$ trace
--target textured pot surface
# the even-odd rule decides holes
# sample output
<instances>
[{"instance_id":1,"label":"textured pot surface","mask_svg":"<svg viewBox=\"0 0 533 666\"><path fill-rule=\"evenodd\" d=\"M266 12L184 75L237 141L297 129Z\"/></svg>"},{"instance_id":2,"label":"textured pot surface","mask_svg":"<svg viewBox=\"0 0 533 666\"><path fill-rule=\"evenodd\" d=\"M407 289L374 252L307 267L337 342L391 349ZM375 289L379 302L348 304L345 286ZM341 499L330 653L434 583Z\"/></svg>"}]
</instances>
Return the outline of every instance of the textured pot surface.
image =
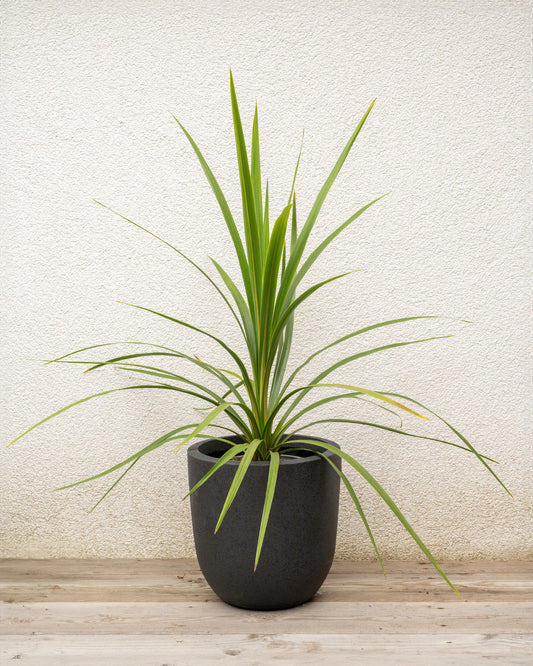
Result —
<instances>
[{"instance_id":1,"label":"textured pot surface","mask_svg":"<svg viewBox=\"0 0 533 666\"><path fill-rule=\"evenodd\" d=\"M252 462L234 500L217 534L214 530L239 461L230 461L224 465L190 497L194 536L198 561L206 580L218 596L229 604L252 609L271 610L291 607L308 601L317 591L329 572L335 551L339 496L339 477L329 463L317 455L309 454L306 458L281 459L275 493L260 560L254 573L254 563L269 466L268 462ZM228 446L215 440L205 440L188 448L189 485L190 489L208 472ZM304 445L322 452L340 469L340 457L315 445ZM320 438L305 436L319 443ZM328 440L321 440L335 446L339 446ZM235 442L239 441L237 437L228 437Z\"/></svg>"}]
</instances>

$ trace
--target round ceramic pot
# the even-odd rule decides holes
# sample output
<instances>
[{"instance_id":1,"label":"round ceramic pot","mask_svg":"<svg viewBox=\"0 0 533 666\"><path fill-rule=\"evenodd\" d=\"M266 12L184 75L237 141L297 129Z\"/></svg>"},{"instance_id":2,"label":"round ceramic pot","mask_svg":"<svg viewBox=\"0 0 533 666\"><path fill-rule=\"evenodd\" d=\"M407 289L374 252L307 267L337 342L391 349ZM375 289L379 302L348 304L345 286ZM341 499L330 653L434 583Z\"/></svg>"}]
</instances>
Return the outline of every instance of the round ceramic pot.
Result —
<instances>
[{"instance_id":1,"label":"round ceramic pot","mask_svg":"<svg viewBox=\"0 0 533 666\"><path fill-rule=\"evenodd\" d=\"M230 460L190 496L195 547L200 567L209 585L222 600L232 605L249 609L268 610L287 608L306 602L317 592L329 572L335 551L339 497L339 476L328 462L316 454L308 453L296 458L281 458L274 498L259 562L254 573L254 564L269 467L269 462L257 461L251 463L233 502L216 535L214 530L239 462ZM213 466L230 445L214 440L204 440L188 448L189 488L193 487ZM305 436L317 443L305 448L319 450L340 469L342 463L339 456L319 446L320 440L338 448L337 444L328 440ZM227 437L230 441L239 442L239 437Z\"/></svg>"}]
</instances>

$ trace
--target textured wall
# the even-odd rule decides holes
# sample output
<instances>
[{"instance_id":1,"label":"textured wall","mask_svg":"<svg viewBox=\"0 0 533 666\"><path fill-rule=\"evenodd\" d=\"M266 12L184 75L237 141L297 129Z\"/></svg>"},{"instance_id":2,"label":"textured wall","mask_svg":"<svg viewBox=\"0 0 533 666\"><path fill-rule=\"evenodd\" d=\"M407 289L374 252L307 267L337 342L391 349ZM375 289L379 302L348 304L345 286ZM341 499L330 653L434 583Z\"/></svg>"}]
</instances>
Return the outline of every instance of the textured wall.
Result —
<instances>
[{"instance_id":1,"label":"textured wall","mask_svg":"<svg viewBox=\"0 0 533 666\"><path fill-rule=\"evenodd\" d=\"M471 326L447 319L429 324L406 324L347 343L344 353L394 341L451 333L456 337L374 355L336 375L337 379L385 390L398 390L423 400L463 431L482 452L499 460L498 471L515 495L512 500L471 455L434 443L338 425L324 433L337 440L375 474L406 513L435 555L441 558L520 558L531 554L531 426L529 388L531 314L528 308L530 135L529 55L530 3L524 0L240 1L137 1L4 0L2 79L3 150L2 441L7 442L40 418L79 398L127 381L112 370L83 376L79 365L43 366L38 362L84 346L115 340L145 340L171 345L227 365L219 350L193 334L116 302L125 301L180 315L239 345L230 317L192 268L169 250L91 201L97 198L168 239L208 268L207 253L233 263L220 214L191 150L167 111L177 114L204 149L233 207L239 208L228 89L228 67L232 66L248 132L255 99L260 109L265 173L269 175L273 210L279 210L287 195L303 127L307 131L297 190L300 212L303 216L360 115L375 96L377 104L320 217L314 243L365 202L391 189L393 193L358 220L314 271L311 279L362 266L368 270L346 278L341 288L326 288L301 311L294 361L304 358L313 348L359 326L399 316L436 313L475 321ZM86 512L108 487L111 478L57 494L52 489L105 469L180 422L194 420L193 401L150 392L122 392L78 406L1 453L1 555L23 557L173 557L193 554L188 504L181 501L186 484L185 454L164 448L143 459L94 513ZM386 558L418 557L418 550L387 508L352 475ZM337 555L347 558L370 558L373 553L354 509L343 496ZM437 437L446 433L434 418L428 425L407 416L405 426ZM353 413L395 424L393 417L368 406Z\"/></svg>"}]
</instances>

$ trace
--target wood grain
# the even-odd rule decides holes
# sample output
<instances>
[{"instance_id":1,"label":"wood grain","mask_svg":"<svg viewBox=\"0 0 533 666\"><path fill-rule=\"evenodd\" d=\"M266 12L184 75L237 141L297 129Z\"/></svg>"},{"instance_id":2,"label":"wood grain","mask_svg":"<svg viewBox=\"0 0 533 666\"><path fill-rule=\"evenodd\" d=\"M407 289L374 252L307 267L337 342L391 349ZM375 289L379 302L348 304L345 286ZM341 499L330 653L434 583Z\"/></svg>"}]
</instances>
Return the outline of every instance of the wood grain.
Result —
<instances>
[{"instance_id":1,"label":"wood grain","mask_svg":"<svg viewBox=\"0 0 533 666\"><path fill-rule=\"evenodd\" d=\"M125 636L107 635L94 637L80 636L58 636L20 637L15 647L11 640L0 637L0 659L17 660L28 666L57 666L63 664L82 666L108 665L121 666L196 666L200 664L231 664L258 666L277 664L344 666L352 665L459 666L491 662L504 665L529 664L533 648L533 638L519 635L505 636L483 634L471 635L425 635L325 634L318 637L314 634L241 634L215 636L207 641L205 636L182 634L174 637L145 635Z\"/></svg>"},{"instance_id":2,"label":"wood grain","mask_svg":"<svg viewBox=\"0 0 533 666\"><path fill-rule=\"evenodd\" d=\"M420 664L476 664L491 661L504 664L533 664L533 564L525 562L486 562L450 563L442 565L462 593L460 599L450 591L428 563L387 562L387 579L374 562L336 562L322 589L310 603L286 611L260 612L233 608L220 601L208 587L195 560L0 560L1 623L0 628L0 662L45 666L59 664L82 666L86 664L181 666L224 663L243 664Z\"/></svg>"}]
</instances>

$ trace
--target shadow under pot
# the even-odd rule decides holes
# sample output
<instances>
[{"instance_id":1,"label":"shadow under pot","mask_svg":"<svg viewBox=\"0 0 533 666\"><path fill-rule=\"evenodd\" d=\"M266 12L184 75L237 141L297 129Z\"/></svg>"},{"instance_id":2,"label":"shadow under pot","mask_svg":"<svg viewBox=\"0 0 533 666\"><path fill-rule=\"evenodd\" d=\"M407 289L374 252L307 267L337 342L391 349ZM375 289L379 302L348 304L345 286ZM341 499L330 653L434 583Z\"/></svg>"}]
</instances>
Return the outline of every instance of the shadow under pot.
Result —
<instances>
[{"instance_id":1,"label":"shadow under pot","mask_svg":"<svg viewBox=\"0 0 533 666\"><path fill-rule=\"evenodd\" d=\"M216 534L214 530L240 460L229 460L190 496L192 520L196 552L203 575L214 592L226 603L247 609L272 610L292 607L310 600L320 587L328 574L334 557L337 530L340 478L330 463L311 451L319 451L340 470L341 457L319 446L321 441L339 448L334 442L321 438L304 436L316 443L301 445L310 450L289 458L281 455L278 476L270 516L258 565L254 573L254 563L268 475L269 461L252 461L234 500ZM216 463L230 445L214 440L205 440L188 447L189 488L193 487ZM226 438L235 443L242 441L236 436Z\"/></svg>"}]
</instances>

